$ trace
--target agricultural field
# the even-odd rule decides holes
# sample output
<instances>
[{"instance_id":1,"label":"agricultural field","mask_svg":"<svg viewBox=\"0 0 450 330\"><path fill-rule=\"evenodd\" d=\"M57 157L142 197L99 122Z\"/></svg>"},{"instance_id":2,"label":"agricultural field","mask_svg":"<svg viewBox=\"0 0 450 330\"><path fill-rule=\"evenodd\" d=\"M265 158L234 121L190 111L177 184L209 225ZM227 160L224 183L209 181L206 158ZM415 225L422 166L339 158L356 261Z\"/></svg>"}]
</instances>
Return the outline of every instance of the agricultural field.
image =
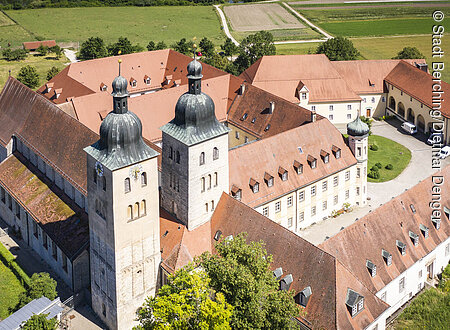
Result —
<instances>
[{"instance_id":1,"label":"agricultural field","mask_svg":"<svg viewBox=\"0 0 450 330\"><path fill-rule=\"evenodd\" d=\"M10 315L9 308L13 308L18 302L18 298L20 293L25 291L24 287L22 286L20 282L10 269L0 260L0 316L0 320L4 319Z\"/></svg>"},{"instance_id":2,"label":"agricultural field","mask_svg":"<svg viewBox=\"0 0 450 330\"><path fill-rule=\"evenodd\" d=\"M244 4L224 5L223 10L227 18L229 27L231 32L236 39L240 41L250 34L261 30L270 31L273 35L275 41L286 40L300 40L315 39L323 37L319 33L313 30L308 26L304 25L303 22L293 15L279 3L270 3L268 4Z\"/></svg>"},{"instance_id":3,"label":"agricultural field","mask_svg":"<svg viewBox=\"0 0 450 330\"><path fill-rule=\"evenodd\" d=\"M212 6L166 6L162 7L95 7L73 8L50 8L26 10L13 10L5 12L27 31L33 31L34 38L54 39L58 42L81 42L92 36L102 37L106 43L116 42L118 38L122 36L127 37L133 42L145 47L150 40L157 41L164 41L169 45L183 38L190 39L195 36L198 38L207 37L217 44L222 43L224 38L216 11ZM12 33L10 37L2 36L0 38L15 41L16 37ZM58 22L58 24L49 24L49 16L53 22Z\"/></svg>"},{"instance_id":4,"label":"agricultural field","mask_svg":"<svg viewBox=\"0 0 450 330\"><path fill-rule=\"evenodd\" d=\"M433 23L431 16L433 11L439 9L448 17L450 13L450 7L430 6L412 5L408 7L404 6L393 7L392 4L385 6L366 6L338 7L304 8L300 5L294 5L294 8L312 22L318 25L333 35L350 37L404 35L431 34ZM450 18L445 18L443 25L450 28Z\"/></svg>"}]
</instances>

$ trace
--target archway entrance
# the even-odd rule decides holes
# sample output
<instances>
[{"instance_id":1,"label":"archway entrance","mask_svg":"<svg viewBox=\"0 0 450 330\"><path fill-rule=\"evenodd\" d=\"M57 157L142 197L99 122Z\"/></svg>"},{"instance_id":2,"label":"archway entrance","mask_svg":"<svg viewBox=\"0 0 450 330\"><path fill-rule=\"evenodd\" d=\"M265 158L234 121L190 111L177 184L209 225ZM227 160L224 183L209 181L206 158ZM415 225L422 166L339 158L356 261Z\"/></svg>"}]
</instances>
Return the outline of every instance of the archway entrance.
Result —
<instances>
[{"instance_id":1,"label":"archway entrance","mask_svg":"<svg viewBox=\"0 0 450 330\"><path fill-rule=\"evenodd\" d=\"M403 118L405 117L405 108L402 102L399 102L398 105L397 113Z\"/></svg>"},{"instance_id":2,"label":"archway entrance","mask_svg":"<svg viewBox=\"0 0 450 330\"><path fill-rule=\"evenodd\" d=\"M415 116L414 111L410 108L408 108L407 113L407 121L408 121L414 124L415 122Z\"/></svg>"},{"instance_id":3,"label":"archway entrance","mask_svg":"<svg viewBox=\"0 0 450 330\"><path fill-rule=\"evenodd\" d=\"M369 118L371 117L371 111L372 109L371 108L367 108L366 111L366 117Z\"/></svg>"},{"instance_id":4,"label":"archway entrance","mask_svg":"<svg viewBox=\"0 0 450 330\"><path fill-rule=\"evenodd\" d=\"M390 96L389 99L389 108L391 108L394 112L396 108L396 102L393 96Z\"/></svg>"},{"instance_id":5,"label":"archway entrance","mask_svg":"<svg viewBox=\"0 0 450 330\"><path fill-rule=\"evenodd\" d=\"M423 116L419 114L417 117L417 125L419 130L423 132L425 131L425 121Z\"/></svg>"}]
</instances>

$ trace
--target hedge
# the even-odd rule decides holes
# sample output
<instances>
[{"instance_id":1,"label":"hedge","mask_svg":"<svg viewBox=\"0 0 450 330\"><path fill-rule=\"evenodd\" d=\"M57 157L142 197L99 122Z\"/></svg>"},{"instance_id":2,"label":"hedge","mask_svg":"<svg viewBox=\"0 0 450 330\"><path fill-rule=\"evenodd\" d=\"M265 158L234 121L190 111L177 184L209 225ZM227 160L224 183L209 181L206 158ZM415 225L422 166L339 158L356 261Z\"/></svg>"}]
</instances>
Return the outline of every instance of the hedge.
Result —
<instances>
[{"instance_id":1,"label":"hedge","mask_svg":"<svg viewBox=\"0 0 450 330\"><path fill-rule=\"evenodd\" d=\"M15 260L15 258L4 245L0 243L0 260L8 267L9 267L21 283L26 289L30 288L31 281L29 276L25 273Z\"/></svg>"}]
</instances>

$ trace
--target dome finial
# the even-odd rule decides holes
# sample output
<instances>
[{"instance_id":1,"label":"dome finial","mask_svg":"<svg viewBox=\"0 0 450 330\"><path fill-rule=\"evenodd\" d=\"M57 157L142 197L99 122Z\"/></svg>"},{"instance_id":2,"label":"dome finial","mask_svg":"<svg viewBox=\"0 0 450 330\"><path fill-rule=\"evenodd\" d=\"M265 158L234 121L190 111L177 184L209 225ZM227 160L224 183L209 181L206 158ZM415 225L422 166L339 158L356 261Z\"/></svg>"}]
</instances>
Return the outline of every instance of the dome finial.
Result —
<instances>
[{"instance_id":1,"label":"dome finial","mask_svg":"<svg viewBox=\"0 0 450 330\"><path fill-rule=\"evenodd\" d=\"M120 59L118 60L119 66L119 77L121 74L121 66L122 60Z\"/></svg>"}]
</instances>

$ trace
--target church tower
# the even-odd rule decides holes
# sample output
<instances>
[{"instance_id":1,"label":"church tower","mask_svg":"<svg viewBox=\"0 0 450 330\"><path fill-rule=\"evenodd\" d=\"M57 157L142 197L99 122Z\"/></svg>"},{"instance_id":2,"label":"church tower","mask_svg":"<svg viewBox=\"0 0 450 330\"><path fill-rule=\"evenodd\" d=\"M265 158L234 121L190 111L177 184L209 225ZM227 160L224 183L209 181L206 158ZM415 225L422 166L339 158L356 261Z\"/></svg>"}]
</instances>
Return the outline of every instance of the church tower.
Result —
<instances>
[{"instance_id":1,"label":"church tower","mask_svg":"<svg viewBox=\"0 0 450 330\"><path fill-rule=\"evenodd\" d=\"M228 192L229 188L228 153L228 135L229 129L218 121L215 115L215 108L214 103L210 97L201 91L202 65L195 59L187 65L189 90L179 98L175 108L175 118L170 122L162 127L162 165L161 188L161 203L163 208L173 214L191 230L209 221L223 191Z\"/></svg>"},{"instance_id":2,"label":"church tower","mask_svg":"<svg viewBox=\"0 0 450 330\"><path fill-rule=\"evenodd\" d=\"M90 260L92 307L95 312L110 329L130 329L136 324L137 310L144 302L145 298L155 294L160 258L159 208L157 158L158 153L145 144L142 137L142 124L138 117L128 110L127 80L120 75L120 59L119 62L119 76L115 78L112 85L113 91L113 111L106 116L100 127L100 140L85 149L87 156L87 184L90 239Z\"/></svg>"},{"instance_id":3,"label":"church tower","mask_svg":"<svg viewBox=\"0 0 450 330\"><path fill-rule=\"evenodd\" d=\"M356 176L355 199L356 204L362 206L366 204L367 198L367 177L368 155L368 145L369 127L358 116L355 120L347 124L348 143L351 150L357 160L356 171L357 171Z\"/></svg>"}]
</instances>

